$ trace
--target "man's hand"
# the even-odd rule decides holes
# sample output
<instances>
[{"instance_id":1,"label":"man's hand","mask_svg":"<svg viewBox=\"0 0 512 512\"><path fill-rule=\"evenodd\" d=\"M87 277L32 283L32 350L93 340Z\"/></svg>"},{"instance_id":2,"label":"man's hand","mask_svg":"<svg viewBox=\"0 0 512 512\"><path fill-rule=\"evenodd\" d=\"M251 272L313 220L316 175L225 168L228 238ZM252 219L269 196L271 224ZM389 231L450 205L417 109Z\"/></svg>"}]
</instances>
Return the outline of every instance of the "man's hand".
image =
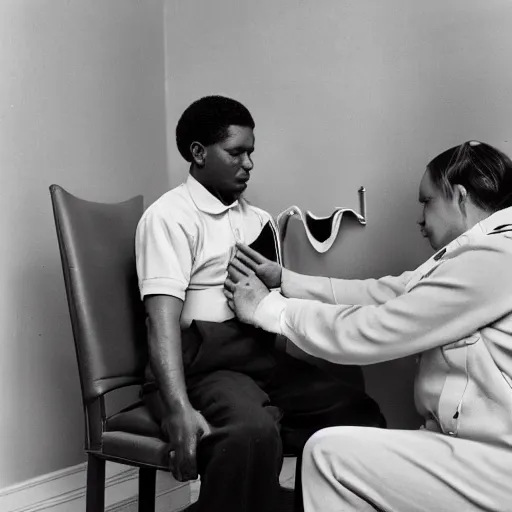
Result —
<instances>
[{"instance_id":1,"label":"man's hand","mask_svg":"<svg viewBox=\"0 0 512 512\"><path fill-rule=\"evenodd\" d=\"M170 454L170 469L174 477L181 482L197 479L198 475L197 470L196 452L199 441L211 433L211 428L201 413L191 407L187 407L178 412L174 412L166 416L161 423L161 428L169 442Z\"/></svg>"},{"instance_id":2,"label":"man's hand","mask_svg":"<svg viewBox=\"0 0 512 512\"><path fill-rule=\"evenodd\" d=\"M281 285L282 267L277 263L266 258L245 244L238 243L236 244L237 250L234 260L236 260L248 269L252 270L268 288L276 288Z\"/></svg>"},{"instance_id":3,"label":"man's hand","mask_svg":"<svg viewBox=\"0 0 512 512\"><path fill-rule=\"evenodd\" d=\"M228 304L239 320L254 325L254 314L259 304L269 293L268 289L255 273L255 272L243 264L239 259L235 258L228 266L228 276L224 285L224 293L228 300Z\"/></svg>"}]
</instances>

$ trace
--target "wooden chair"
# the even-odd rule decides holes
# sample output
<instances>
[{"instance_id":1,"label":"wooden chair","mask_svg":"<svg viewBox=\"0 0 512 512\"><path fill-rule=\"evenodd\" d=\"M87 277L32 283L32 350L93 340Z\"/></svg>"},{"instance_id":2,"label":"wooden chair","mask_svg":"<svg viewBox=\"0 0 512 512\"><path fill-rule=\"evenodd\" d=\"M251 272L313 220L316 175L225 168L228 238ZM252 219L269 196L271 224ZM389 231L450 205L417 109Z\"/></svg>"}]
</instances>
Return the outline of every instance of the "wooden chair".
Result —
<instances>
[{"instance_id":1,"label":"wooden chair","mask_svg":"<svg viewBox=\"0 0 512 512\"><path fill-rule=\"evenodd\" d=\"M139 512L153 512L155 508L155 492L156 470L168 471L168 445L161 437L159 425L154 421L146 407L140 401L110 416L106 414L105 395L120 388L141 384L147 356L144 308L139 296L135 264L134 243L135 230L143 211L143 198L139 196L118 204L105 204L86 201L72 195L59 186L51 185L50 190L78 364L85 417L85 450L88 454L86 512L104 512L105 464L110 461L139 467Z\"/></svg>"}]
</instances>

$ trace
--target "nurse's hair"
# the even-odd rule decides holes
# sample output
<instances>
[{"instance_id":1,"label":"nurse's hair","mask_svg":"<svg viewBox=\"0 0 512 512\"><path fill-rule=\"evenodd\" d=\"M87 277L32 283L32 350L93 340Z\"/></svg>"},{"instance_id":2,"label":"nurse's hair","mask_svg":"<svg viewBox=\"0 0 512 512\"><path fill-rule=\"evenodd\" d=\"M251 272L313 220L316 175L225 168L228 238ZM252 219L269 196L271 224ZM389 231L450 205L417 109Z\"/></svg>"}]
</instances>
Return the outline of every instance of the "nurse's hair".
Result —
<instances>
[{"instance_id":1,"label":"nurse's hair","mask_svg":"<svg viewBox=\"0 0 512 512\"><path fill-rule=\"evenodd\" d=\"M198 142L205 146L217 143L225 139L228 134L228 128L231 124L254 129L255 125L253 118L247 108L236 100L221 96L215 95L201 98L192 103L182 114L176 126L176 141L179 152L187 162L192 162L192 155L190 149L192 142Z\"/></svg>"},{"instance_id":2,"label":"nurse's hair","mask_svg":"<svg viewBox=\"0 0 512 512\"><path fill-rule=\"evenodd\" d=\"M434 158L427 166L433 184L448 198L453 197L453 187L458 184L463 185L475 204L486 211L494 212L512 205L512 161L507 155L495 148L485 143L477 141L469 141L449 149Z\"/></svg>"}]
</instances>

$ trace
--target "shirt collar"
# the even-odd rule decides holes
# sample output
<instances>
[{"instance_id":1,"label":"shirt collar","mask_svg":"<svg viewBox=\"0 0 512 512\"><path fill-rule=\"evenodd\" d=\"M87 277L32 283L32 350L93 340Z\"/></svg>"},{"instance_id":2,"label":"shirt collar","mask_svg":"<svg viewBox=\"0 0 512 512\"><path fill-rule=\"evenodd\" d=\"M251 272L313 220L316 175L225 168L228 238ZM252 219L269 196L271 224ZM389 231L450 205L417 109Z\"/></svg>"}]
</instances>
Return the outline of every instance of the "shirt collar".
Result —
<instances>
[{"instance_id":1,"label":"shirt collar","mask_svg":"<svg viewBox=\"0 0 512 512\"><path fill-rule=\"evenodd\" d=\"M479 231L486 235L493 232L498 228L502 228L505 226L512 225L512 206L504 209L497 211L478 223L437 252L431 258L436 261L440 260L446 252L469 243L471 234Z\"/></svg>"},{"instance_id":2,"label":"shirt collar","mask_svg":"<svg viewBox=\"0 0 512 512\"><path fill-rule=\"evenodd\" d=\"M229 205L225 205L216 197L212 194L200 183L196 180L193 176L189 175L186 181L186 186L194 203L198 209L206 213L213 214L221 214L239 205L238 199Z\"/></svg>"},{"instance_id":3,"label":"shirt collar","mask_svg":"<svg viewBox=\"0 0 512 512\"><path fill-rule=\"evenodd\" d=\"M503 209L499 210L480 222L478 225L483 233L487 234L493 231L502 226L507 225L512 225L512 207L508 207Z\"/></svg>"}]
</instances>

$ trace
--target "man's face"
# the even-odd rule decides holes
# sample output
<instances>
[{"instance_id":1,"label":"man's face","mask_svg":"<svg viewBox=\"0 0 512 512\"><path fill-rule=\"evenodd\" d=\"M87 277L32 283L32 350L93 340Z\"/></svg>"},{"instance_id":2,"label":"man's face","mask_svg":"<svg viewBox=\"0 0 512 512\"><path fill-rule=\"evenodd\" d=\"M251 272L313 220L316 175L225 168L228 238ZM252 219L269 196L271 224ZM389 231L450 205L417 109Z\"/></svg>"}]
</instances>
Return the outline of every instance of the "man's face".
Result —
<instances>
[{"instance_id":1,"label":"man's face","mask_svg":"<svg viewBox=\"0 0 512 512\"><path fill-rule=\"evenodd\" d=\"M217 196L226 204L230 204L239 198L246 188L253 165L251 155L254 150L255 139L253 131L250 127L231 125L228 129L227 136L221 141L205 147L205 163L201 172L203 183L213 194Z\"/></svg>"},{"instance_id":2,"label":"man's face","mask_svg":"<svg viewBox=\"0 0 512 512\"><path fill-rule=\"evenodd\" d=\"M422 233L424 237L428 238L433 249L437 251L449 243L466 231L463 221L461 211L458 205L456 196L451 199L445 197L441 191L432 183L428 168L421 181L419 192L419 201L423 206L422 212L418 221Z\"/></svg>"}]
</instances>

